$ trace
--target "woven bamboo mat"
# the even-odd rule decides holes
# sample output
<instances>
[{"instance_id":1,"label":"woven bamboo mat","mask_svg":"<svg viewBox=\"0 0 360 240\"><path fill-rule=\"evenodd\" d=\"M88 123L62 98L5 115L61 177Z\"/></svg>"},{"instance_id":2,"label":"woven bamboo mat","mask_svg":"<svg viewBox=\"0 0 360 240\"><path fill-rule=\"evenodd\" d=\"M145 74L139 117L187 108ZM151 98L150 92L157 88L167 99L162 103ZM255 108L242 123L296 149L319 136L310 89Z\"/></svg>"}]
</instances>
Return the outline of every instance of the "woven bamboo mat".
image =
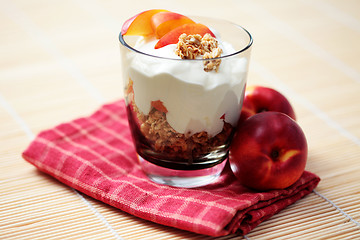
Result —
<instances>
[{"instance_id":1,"label":"woven bamboo mat","mask_svg":"<svg viewBox=\"0 0 360 240\"><path fill-rule=\"evenodd\" d=\"M290 99L296 111L299 123L305 132L309 143L309 155L307 169L319 175L323 179L314 192L261 224L246 236L228 236L221 239L360 239L360 46L360 2L356 0L340 1L334 0L258 1L194 1L186 0L170 1L143 0L134 2L122 1L70 1L13 0L0 2L0 154L0 239L213 239L207 237L155 224L132 216L81 194L38 171L21 158L21 153L39 131L82 116L87 116L103 104L122 98L121 70L117 36L123 21L142 10L153 8L163 8L191 15L216 16L245 26L254 36L254 44L248 81L248 85L257 84L269 86L279 90Z\"/></svg>"}]
</instances>

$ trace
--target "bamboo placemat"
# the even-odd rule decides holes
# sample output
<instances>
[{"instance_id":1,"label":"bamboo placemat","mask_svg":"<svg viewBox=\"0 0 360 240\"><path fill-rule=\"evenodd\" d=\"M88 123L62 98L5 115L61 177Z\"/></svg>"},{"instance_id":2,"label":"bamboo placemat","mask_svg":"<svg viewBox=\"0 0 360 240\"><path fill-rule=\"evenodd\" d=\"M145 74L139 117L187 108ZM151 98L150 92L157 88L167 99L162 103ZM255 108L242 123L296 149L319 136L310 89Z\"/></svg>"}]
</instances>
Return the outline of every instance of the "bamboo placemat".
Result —
<instances>
[{"instance_id":1,"label":"bamboo placemat","mask_svg":"<svg viewBox=\"0 0 360 240\"><path fill-rule=\"evenodd\" d=\"M248 80L248 85L256 84L270 86L280 91L290 99L296 111L299 123L307 135L309 147L307 170L317 173L323 179L314 192L261 224L246 236L227 236L220 239L360 239L360 60L360 2L356 0L342 1L330 0L264 1L201 1L169 1L143 0L135 2L121 1L32 1L0 1L0 62L0 171L0 239L214 239L207 237L163 226L137 218L86 196L60 183L35 169L21 158L21 153L39 131L76 118L89 115L103 104L122 98L121 70L117 36L122 24L126 19L142 10L153 8L163 8L188 15L216 16L243 25L253 34L254 44Z\"/></svg>"}]
</instances>

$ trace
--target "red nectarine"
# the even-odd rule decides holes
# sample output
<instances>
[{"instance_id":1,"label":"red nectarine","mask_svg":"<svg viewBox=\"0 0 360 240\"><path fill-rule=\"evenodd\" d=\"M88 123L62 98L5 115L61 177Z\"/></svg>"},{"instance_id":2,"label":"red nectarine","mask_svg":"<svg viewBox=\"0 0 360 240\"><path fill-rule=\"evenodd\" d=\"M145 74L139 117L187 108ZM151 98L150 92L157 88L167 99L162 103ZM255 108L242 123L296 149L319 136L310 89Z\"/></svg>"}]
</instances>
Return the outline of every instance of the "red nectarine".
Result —
<instances>
[{"instance_id":1,"label":"red nectarine","mask_svg":"<svg viewBox=\"0 0 360 240\"><path fill-rule=\"evenodd\" d=\"M263 112L252 116L246 120L240 125L236 132L230 148L229 160L232 171L242 184L247 187L259 190L283 189L291 185L297 181L303 173L306 163L308 150L306 138L301 128L295 121L285 114L278 112Z\"/></svg>"},{"instance_id":2,"label":"red nectarine","mask_svg":"<svg viewBox=\"0 0 360 240\"><path fill-rule=\"evenodd\" d=\"M242 122L251 116L264 111L272 111L281 112L288 115L293 119L296 120L295 113L290 103L286 97L279 92L274 89L266 87L260 86L248 86L246 89L242 108L240 118L240 123Z\"/></svg>"}]
</instances>

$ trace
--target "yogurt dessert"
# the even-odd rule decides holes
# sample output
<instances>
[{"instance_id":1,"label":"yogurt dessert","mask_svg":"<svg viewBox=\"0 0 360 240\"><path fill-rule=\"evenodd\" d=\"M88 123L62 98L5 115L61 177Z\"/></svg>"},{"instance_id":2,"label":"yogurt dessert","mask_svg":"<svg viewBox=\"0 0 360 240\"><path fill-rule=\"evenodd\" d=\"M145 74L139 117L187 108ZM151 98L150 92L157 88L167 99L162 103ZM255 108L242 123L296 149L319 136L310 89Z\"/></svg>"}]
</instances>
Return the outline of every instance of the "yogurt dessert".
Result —
<instances>
[{"instance_id":1,"label":"yogurt dessert","mask_svg":"<svg viewBox=\"0 0 360 240\"><path fill-rule=\"evenodd\" d=\"M235 26L249 38L242 49L223 38L220 31L213 26L206 26L182 15L164 10L150 10L139 14L125 22L120 37L125 89L125 96L129 120L137 152L140 158L155 165L175 170L197 170L211 168L227 159L229 145L239 118L245 89L249 54L239 54L251 47L251 36L243 29Z\"/></svg>"}]
</instances>

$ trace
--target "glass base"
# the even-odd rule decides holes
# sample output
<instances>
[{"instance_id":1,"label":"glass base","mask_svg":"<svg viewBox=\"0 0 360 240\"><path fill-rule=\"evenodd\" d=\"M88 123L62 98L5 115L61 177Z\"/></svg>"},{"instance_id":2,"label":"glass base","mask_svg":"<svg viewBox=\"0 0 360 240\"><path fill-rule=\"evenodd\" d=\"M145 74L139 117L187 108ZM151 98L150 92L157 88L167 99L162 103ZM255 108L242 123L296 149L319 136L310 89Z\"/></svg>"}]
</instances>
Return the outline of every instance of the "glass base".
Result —
<instances>
[{"instance_id":1,"label":"glass base","mask_svg":"<svg viewBox=\"0 0 360 240\"><path fill-rule=\"evenodd\" d=\"M203 186L207 185L215 181L220 175L226 163L226 159L216 165L209 168L197 170L176 170L158 166L154 164L147 161L140 156L139 157L140 164L143 170L149 179L157 183L162 184L168 185L176 187L191 188Z\"/></svg>"}]
</instances>

